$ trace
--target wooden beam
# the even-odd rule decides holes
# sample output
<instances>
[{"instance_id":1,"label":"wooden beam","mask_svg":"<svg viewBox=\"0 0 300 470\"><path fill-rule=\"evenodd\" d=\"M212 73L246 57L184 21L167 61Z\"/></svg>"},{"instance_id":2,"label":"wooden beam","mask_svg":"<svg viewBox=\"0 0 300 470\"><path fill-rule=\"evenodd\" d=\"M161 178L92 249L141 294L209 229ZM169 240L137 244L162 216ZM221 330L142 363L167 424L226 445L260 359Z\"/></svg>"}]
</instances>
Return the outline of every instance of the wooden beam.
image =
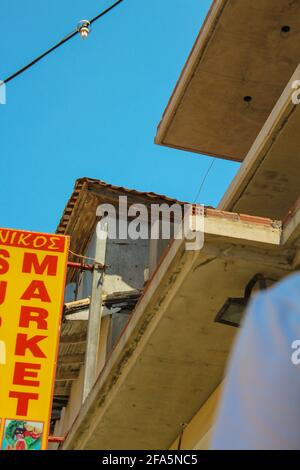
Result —
<instances>
[{"instance_id":1,"label":"wooden beam","mask_svg":"<svg viewBox=\"0 0 300 470\"><path fill-rule=\"evenodd\" d=\"M85 308L83 309L79 311L79 310L73 313L67 313L64 318L64 319L66 322L71 321L88 321L89 315L89 308Z\"/></svg>"},{"instance_id":2,"label":"wooden beam","mask_svg":"<svg viewBox=\"0 0 300 470\"><path fill-rule=\"evenodd\" d=\"M86 338L87 334L86 332L82 332L80 333L76 333L69 335L61 336L60 341L61 344L76 344L86 342Z\"/></svg>"},{"instance_id":3,"label":"wooden beam","mask_svg":"<svg viewBox=\"0 0 300 470\"><path fill-rule=\"evenodd\" d=\"M58 365L63 364L83 364L84 362L84 354L68 354L66 355L62 355L60 356L58 361Z\"/></svg>"},{"instance_id":4,"label":"wooden beam","mask_svg":"<svg viewBox=\"0 0 300 470\"><path fill-rule=\"evenodd\" d=\"M89 308L90 300L89 298L84 298L86 299L82 299L70 302L64 304L64 315L67 315L72 314L78 311L80 311L84 309L88 309Z\"/></svg>"},{"instance_id":5,"label":"wooden beam","mask_svg":"<svg viewBox=\"0 0 300 470\"><path fill-rule=\"evenodd\" d=\"M55 397L60 396L69 396L70 394L71 388L69 384L68 385L67 387L60 386L62 385L55 386L54 393L54 395Z\"/></svg>"},{"instance_id":6,"label":"wooden beam","mask_svg":"<svg viewBox=\"0 0 300 470\"><path fill-rule=\"evenodd\" d=\"M56 375L56 382L62 381L66 381L75 380L78 378L79 374L79 369L77 370L70 371L66 370L67 371L62 370L58 371Z\"/></svg>"}]
</instances>

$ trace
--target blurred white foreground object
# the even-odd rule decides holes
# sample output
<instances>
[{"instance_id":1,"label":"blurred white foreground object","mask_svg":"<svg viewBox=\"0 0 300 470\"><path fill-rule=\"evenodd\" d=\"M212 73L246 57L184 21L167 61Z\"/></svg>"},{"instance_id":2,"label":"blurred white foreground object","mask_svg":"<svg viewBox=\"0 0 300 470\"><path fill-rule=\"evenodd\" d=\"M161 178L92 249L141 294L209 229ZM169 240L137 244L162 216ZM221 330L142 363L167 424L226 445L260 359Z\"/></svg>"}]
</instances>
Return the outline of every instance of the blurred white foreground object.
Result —
<instances>
[{"instance_id":1,"label":"blurred white foreground object","mask_svg":"<svg viewBox=\"0 0 300 470\"><path fill-rule=\"evenodd\" d=\"M243 325L239 334L230 360L221 401L213 434L211 449L300 449L300 274L297 273L286 278L268 290L258 294L250 304Z\"/></svg>"}]
</instances>

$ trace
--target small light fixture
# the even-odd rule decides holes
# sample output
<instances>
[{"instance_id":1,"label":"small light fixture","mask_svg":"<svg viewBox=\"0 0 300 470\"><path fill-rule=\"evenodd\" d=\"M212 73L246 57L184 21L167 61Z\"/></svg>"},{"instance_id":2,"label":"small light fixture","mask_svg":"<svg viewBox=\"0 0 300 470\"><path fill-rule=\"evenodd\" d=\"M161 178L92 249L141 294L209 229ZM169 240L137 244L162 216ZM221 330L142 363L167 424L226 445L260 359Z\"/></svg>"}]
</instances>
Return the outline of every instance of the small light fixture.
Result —
<instances>
[{"instance_id":1,"label":"small light fixture","mask_svg":"<svg viewBox=\"0 0 300 470\"><path fill-rule=\"evenodd\" d=\"M246 308L248 304L252 292L254 287L258 283L260 290L266 289L267 285L267 280L263 275L258 273L249 281L245 288L244 294L244 298L228 298L223 306L215 318L215 322L217 322L235 327L239 327Z\"/></svg>"},{"instance_id":2,"label":"small light fixture","mask_svg":"<svg viewBox=\"0 0 300 470\"><path fill-rule=\"evenodd\" d=\"M77 29L83 39L86 39L88 36L90 32L90 21L86 20L81 20L78 24Z\"/></svg>"}]
</instances>

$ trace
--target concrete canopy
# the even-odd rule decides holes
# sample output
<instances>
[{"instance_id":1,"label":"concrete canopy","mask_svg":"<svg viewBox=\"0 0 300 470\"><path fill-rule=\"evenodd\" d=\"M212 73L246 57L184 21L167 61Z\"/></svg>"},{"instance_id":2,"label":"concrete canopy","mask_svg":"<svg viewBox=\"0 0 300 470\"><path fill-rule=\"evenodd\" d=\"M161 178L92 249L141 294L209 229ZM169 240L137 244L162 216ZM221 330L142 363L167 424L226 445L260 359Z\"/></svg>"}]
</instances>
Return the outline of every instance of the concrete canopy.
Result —
<instances>
[{"instance_id":1,"label":"concrete canopy","mask_svg":"<svg viewBox=\"0 0 300 470\"><path fill-rule=\"evenodd\" d=\"M300 79L300 66L298 66L288 83L270 115L255 140L239 170L219 204L218 209L239 212L282 220L296 202L299 196L300 152L300 106L292 102L292 94L296 91L291 87L295 81Z\"/></svg>"},{"instance_id":2,"label":"concrete canopy","mask_svg":"<svg viewBox=\"0 0 300 470\"><path fill-rule=\"evenodd\" d=\"M156 138L156 143L163 145L241 162L247 154L255 138L279 97L299 61L300 47L299 35L300 27L300 2L287 0L215 0L184 68L159 126Z\"/></svg>"},{"instance_id":3,"label":"concrete canopy","mask_svg":"<svg viewBox=\"0 0 300 470\"><path fill-rule=\"evenodd\" d=\"M204 247L199 251L186 251L184 240L175 240L146 289L116 347L75 421L63 445L63 449L168 449L180 431L182 423L188 422L208 398L222 380L227 357L236 329L213 322L215 317L228 296L242 297L245 286L252 276L259 272L273 279L279 279L293 270L290 262L294 254L293 246L281 247L282 231L281 223L269 220L206 209Z\"/></svg>"}]
</instances>

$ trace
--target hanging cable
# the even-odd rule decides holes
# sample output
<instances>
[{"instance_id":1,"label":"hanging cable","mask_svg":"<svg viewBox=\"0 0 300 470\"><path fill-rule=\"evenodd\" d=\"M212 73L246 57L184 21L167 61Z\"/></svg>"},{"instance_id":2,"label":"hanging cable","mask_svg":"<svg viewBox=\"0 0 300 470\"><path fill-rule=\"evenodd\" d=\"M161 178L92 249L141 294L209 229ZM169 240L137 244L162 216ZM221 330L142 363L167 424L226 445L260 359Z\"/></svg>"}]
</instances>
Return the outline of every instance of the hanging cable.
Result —
<instances>
[{"instance_id":1,"label":"hanging cable","mask_svg":"<svg viewBox=\"0 0 300 470\"><path fill-rule=\"evenodd\" d=\"M6 84L21 74L34 65L46 56L52 52L70 39L75 36L78 32L79 31L75 30L63 39L58 43L42 54L35 59L31 62L8 77L2 82Z\"/></svg>"},{"instance_id":2,"label":"hanging cable","mask_svg":"<svg viewBox=\"0 0 300 470\"><path fill-rule=\"evenodd\" d=\"M96 21L109 12L120 4L123 0L119 0L117 1L105 10L96 16L92 19L90 20L90 24L94 23Z\"/></svg>"},{"instance_id":3,"label":"hanging cable","mask_svg":"<svg viewBox=\"0 0 300 470\"><path fill-rule=\"evenodd\" d=\"M45 52L40 55L35 59L28 64L9 76L1 82L1 86L4 82L6 84L30 68L45 57L58 48L74 37L75 35L80 34L84 37L87 37L86 30L84 36L82 33L83 28L87 28L91 24L98 20L102 17L108 13L125 0L118 0L113 4L109 7L96 16L90 20L84 20L80 22L78 27L73 31L66 36L60 41Z\"/></svg>"},{"instance_id":4,"label":"hanging cable","mask_svg":"<svg viewBox=\"0 0 300 470\"><path fill-rule=\"evenodd\" d=\"M194 203L196 203L201 193L202 189L209 174L215 162L216 158L214 158L210 164L210 165L207 170L203 178L196 196L193 202Z\"/></svg>"},{"instance_id":5,"label":"hanging cable","mask_svg":"<svg viewBox=\"0 0 300 470\"><path fill-rule=\"evenodd\" d=\"M69 249L69 253L78 258L83 259L81 260L86 260L93 261L97 263L97 260L95 258L87 257L89 256L84 256L80 254L78 254L74 252Z\"/></svg>"}]
</instances>

